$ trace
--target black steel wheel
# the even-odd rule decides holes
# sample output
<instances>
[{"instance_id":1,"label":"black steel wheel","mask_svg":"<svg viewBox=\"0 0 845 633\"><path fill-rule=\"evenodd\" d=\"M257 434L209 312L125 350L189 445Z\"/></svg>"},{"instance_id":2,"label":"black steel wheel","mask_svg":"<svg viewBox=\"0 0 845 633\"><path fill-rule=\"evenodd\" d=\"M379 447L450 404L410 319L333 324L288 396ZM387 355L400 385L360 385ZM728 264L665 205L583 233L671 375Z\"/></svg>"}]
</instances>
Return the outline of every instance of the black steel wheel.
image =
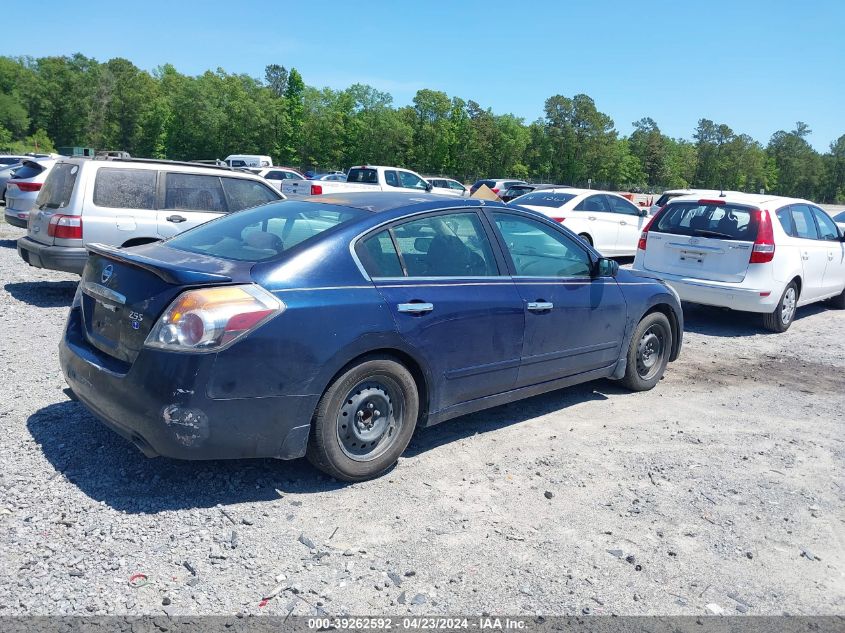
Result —
<instances>
[{"instance_id":1,"label":"black steel wheel","mask_svg":"<svg viewBox=\"0 0 845 633\"><path fill-rule=\"evenodd\" d=\"M622 382L628 388L635 391L642 391L652 389L662 377L668 363L671 353L673 341L672 329L669 320L664 313L655 312L645 316L638 325L632 337L628 350L626 372Z\"/></svg>"}]
</instances>

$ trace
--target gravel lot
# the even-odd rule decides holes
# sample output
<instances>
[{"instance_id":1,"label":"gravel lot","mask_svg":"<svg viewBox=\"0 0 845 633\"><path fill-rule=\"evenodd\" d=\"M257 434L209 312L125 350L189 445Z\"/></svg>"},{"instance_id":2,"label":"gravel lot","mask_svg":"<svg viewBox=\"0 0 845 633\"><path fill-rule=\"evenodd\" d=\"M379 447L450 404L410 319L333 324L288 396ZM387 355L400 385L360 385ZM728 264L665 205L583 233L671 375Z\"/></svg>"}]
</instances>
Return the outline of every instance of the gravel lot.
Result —
<instances>
[{"instance_id":1,"label":"gravel lot","mask_svg":"<svg viewBox=\"0 0 845 633\"><path fill-rule=\"evenodd\" d=\"M75 287L75 277L28 268L18 258L13 243L23 232L3 224L0 228L0 324L0 358L5 384L0 410L0 570L0 615L131 613L326 613L691 614L845 614L845 356L842 342L845 314L822 307L805 308L786 335L765 334L751 317L689 307L684 352L655 390L631 395L604 380L458 419L419 434L394 471L375 481L350 486L326 479L302 460L189 463L146 458L67 397L55 350Z\"/></svg>"}]
</instances>

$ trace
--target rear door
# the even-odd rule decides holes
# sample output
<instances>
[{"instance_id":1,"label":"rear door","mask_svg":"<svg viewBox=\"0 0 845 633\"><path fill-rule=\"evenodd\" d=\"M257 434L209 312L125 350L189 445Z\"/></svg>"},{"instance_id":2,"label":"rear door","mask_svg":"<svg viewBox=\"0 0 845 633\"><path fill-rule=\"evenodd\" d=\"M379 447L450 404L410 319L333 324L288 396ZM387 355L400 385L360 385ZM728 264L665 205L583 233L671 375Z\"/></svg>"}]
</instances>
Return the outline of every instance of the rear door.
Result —
<instances>
[{"instance_id":1,"label":"rear door","mask_svg":"<svg viewBox=\"0 0 845 633\"><path fill-rule=\"evenodd\" d=\"M828 214L818 207L811 206L819 231L821 244L827 249L827 261L822 284L823 294L827 295L841 292L845 284L845 244L840 239L841 232Z\"/></svg>"},{"instance_id":2,"label":"rear door","mask_svg":"<svg viewBox=\"0 0 845 633\"><path fill-rule=\"evenodd\" d=\"M578 213L579 218L587 220L581 224L586 226L585 231L589 233L593 241L594 247L601 252L611 255L615 252L619 231L619 219L611 210L605 195L601 194L594 194L583 199L573 210ZM579 232L583 232L579 227Z\"/></svg>"},{"instance_id":3,"label":"rear door","mask_svg":"<svg viewBox=\"0 0 845 633\"><path fill-rule=\"evenodd\" d=\"M220 177L216 175L173 172L163 172L161 185L163 202L157 215L158 233L162 238L167 238L227 213L229 210Z\"/></svg>"},{"instance_id":4,"label":"rear door","mask_svg":"<svg viewBox=\"0 0 845 633\"><path fill-rule=\"evenodd\" d=\"M83 235L86 243L99 243L120 246L133 238L156 239L158 235L157 202L158 180L159 173L157 169L130 169L107 167L101 167L94 172L93 186L86 195L86 201L83 222Z\"/></svg>"},{"instance_id":5,"label":"rear door","mask_svg":"<svg viewBox=\"0 0 845 633\"><path fill-rule=\"evenodd\" d=\"M616 255L632 256L636 254L637 246L642 230L647 220L635 205L622 197L614 195L606 195L608 205L617 218L618 229L616 245L614 251Z\"/></svg>"},{"instance_id":6,"label":"rear door","mask_svg":"<svg viewBox=\"0 0 845 633\"><path fill-rule=\"evenodd\" d=\"M821 241L817 224L809 204L795 204L790 206L790 213L793 224L794 236L797 240L802 262L803 274L801 293L799 299L802 303L819 298L825 294L824 285L824 275L828 260L828 249L826 243Z\"/></svg>"},{"instance_id":7,"label":"rear door","mask_svg":"<svg viewBox=\"0 0 845 633\"><path fill-rule=\"evenodd\" d=\"M672 274L697 279L736 283L742 282L746 276L754 242L757 236L758 220L750 207L726 204L721 201L693 201L670 203L652 226L648 235L648 244L643 261L645 269L655 272Z\"/></svg>"},{"instance_id":8,"label":"rear door","mask_svg":"<svg viewBox=\"0 0 845 633\"><path fill-rule=\"evenodd\" d=\"M524 321L523 303L501 261L496 255L489 230L478 211L471 210L435 213L398 222L359 241L356 252L391 310L399 333L424 359L436 383L431 391L437 398L432 404L432 410L440 410L459 403L510 390L516 381L521 356Z\"/></svg>"},{"instance_id":9,"label":"rear door","mask_svg":"<svg viewBox=\"0 0 845 633\"><path fill-rule=\"evenodd\" d=\"M618 361L626 325L627 308L622 292L613 277L592 277L592 258L580 241L545 223L519 215L493 211L492 217L503 246L509 256L513 278L522 300L525 313L525 331L518 386L527 386L611 366Z\"/></svg>"}]
</instances>

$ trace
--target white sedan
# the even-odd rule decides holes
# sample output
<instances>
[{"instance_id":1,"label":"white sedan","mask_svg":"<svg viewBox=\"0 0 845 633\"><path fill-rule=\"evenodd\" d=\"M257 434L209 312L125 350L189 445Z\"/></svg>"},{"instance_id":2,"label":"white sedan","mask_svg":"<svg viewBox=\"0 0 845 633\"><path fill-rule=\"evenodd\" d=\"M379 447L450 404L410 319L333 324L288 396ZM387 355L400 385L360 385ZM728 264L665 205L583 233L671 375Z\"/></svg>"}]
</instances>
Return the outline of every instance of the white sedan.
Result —
<instances>
[{"instance_id":1,"label":"white sedan","mask_svg":"<svg viewBox=\"0 0 845 633\"><path fill-rule=\"evenodd\" d=\"M467 188L459 182L453 179L434 176L426 176L422 177L432 186L432 193L456 197L467 197L469 194Z\"/></svg>"},{"instance_id":2,"label":"white sedan","mask_svg":"<svg viewBox=\"0 0 845 633\"><path fill-rule=\"evenodd\" d=\"M509 204L521 206L542 213L563 224L593 246L605 256L635 256L641 232L648 220L648 210L639 208L621 195L610 192L569 188L555 188L535 191L515 198Z\"/></svg>"}]
</instances>

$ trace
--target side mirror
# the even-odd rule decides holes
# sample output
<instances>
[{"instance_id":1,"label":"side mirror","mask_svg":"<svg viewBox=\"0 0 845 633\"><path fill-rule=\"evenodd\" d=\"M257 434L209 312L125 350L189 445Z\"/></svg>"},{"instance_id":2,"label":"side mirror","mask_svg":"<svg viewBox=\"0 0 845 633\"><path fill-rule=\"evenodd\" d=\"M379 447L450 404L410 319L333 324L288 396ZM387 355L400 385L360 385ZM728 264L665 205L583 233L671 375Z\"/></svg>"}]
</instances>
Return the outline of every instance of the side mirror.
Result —
<instances>
[{"instance_id":1,"label":"side mirror","mask_svg":"<svg viewBox=\"0 0 845 633\"><path fill-rule=\"evenodd\" d=\"M597 260L595 267L595 277L616 277L619 269L619 265L618 262L612 259L602 257Z\"/></svg>"},{"instance_id":2,"label":"side mirror","mask_svg":"<svg viewBox=\"0 0 845 633\"><path fill-rule=\"evenodd\" d=\"M433 186L431 183L427 182L426 183L426 189L425 187L426 192L431 192L433 188Z\"/></svg>"},{"instance_id":3,"label":"side mirror","mask_svg":"<svg viewBox=\"0 0 845 633\"><path fill-rule=\"evenodd\" d=\"M643 208L641 208L639 214L642 217L647 217L649 214L650 209L647 207Z\"/></svg>"}]
</instances>

